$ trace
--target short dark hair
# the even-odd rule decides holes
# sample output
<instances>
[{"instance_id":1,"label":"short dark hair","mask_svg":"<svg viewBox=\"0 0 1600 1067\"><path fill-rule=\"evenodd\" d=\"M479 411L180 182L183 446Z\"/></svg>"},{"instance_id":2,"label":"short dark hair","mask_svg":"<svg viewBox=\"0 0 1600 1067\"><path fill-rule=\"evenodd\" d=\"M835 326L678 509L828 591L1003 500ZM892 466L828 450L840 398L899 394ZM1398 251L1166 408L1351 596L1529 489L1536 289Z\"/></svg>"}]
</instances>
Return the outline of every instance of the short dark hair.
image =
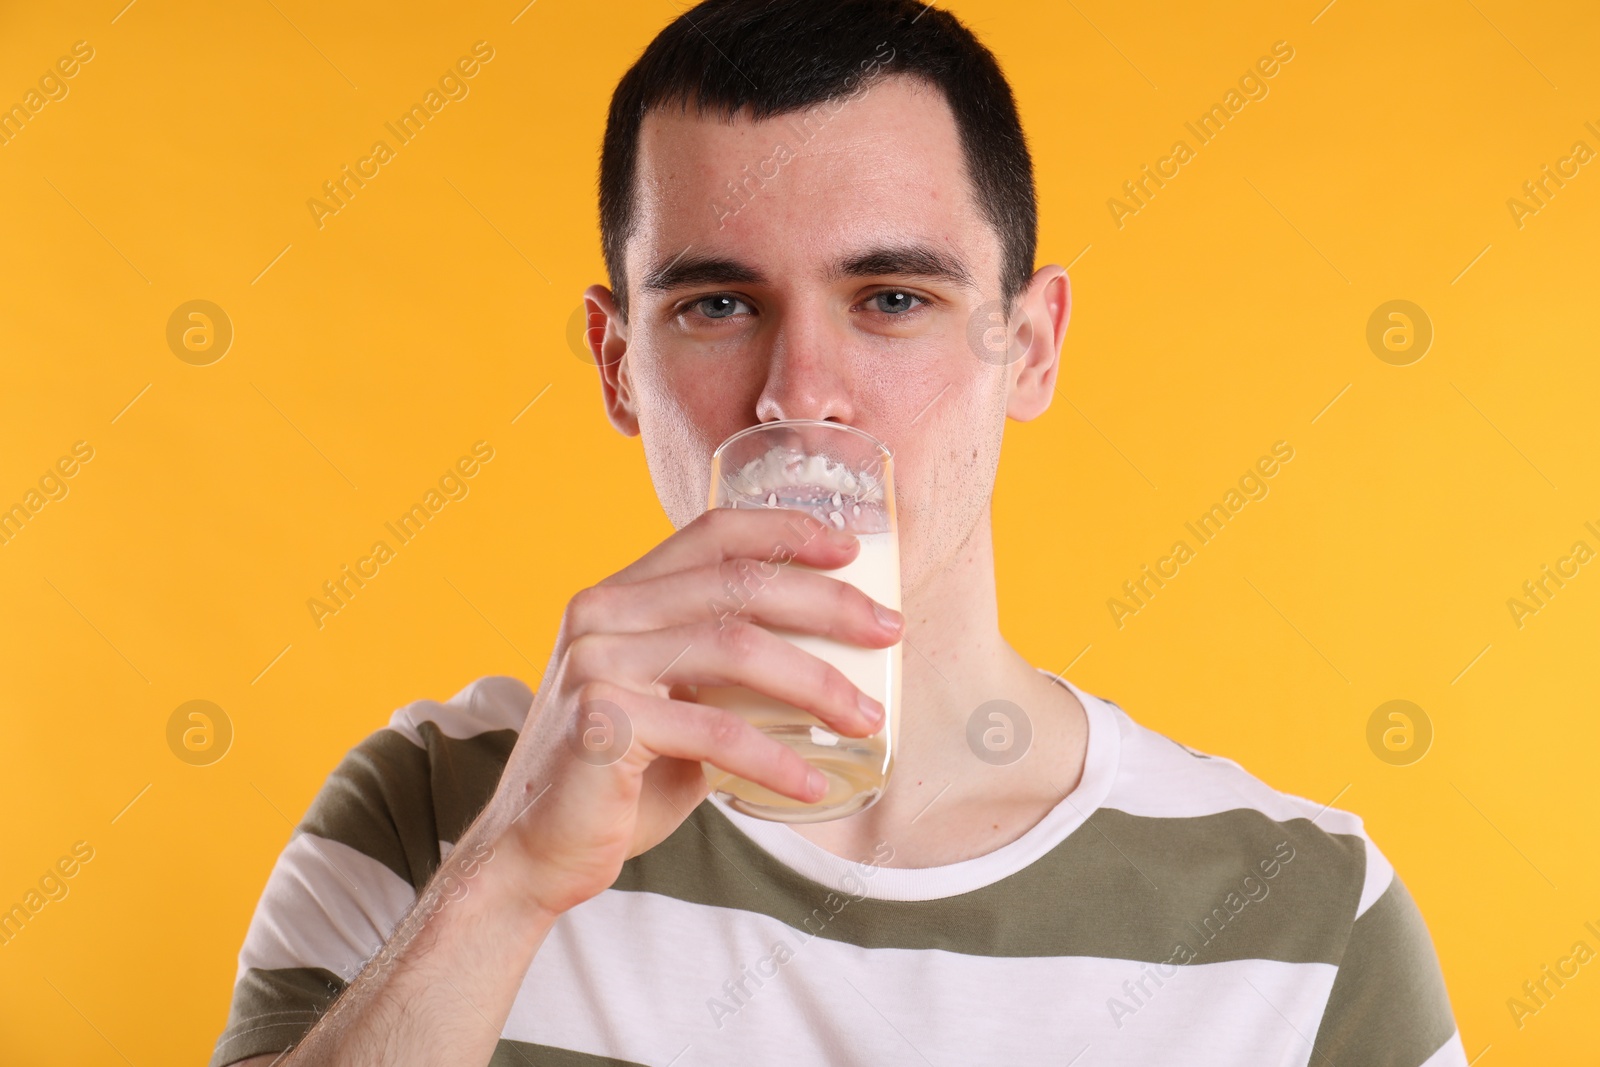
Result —
<instances>
[{"instance_id":1,"label":"short dark hair","mask_svg":"<svg viewBox=\"0 0 1600 1067\"><path fill-rule=\"evenodd\" d=\"M671 104L732 117L747 107L755 121L808 109L858 90L863 70L872 69L872 78L903 74L919 77L941 90L953 112L977 205L1001 244L1000 296L1007 311L1032 276L1037 237L1037 212L1032 160L1009 85L992 53L952 14L913 0L703 0L660 31L615 87L600 156L599 207L603 254L621 315L627 317L625 246L637 223L636 180L639 132L648 111ZM886 63L881 45L894 49Z\"/></svg>"}]
</instances>

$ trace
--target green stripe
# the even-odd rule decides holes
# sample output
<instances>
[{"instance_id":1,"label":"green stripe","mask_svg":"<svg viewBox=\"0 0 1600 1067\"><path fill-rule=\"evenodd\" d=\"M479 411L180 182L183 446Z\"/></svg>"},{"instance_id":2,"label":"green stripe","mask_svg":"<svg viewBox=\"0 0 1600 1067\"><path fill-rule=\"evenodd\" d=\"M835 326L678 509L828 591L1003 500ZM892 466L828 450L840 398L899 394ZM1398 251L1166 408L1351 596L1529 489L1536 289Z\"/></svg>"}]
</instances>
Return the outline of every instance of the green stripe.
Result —
<instances>
[{"instance_id":1,"label":"green stripe","mask_svg":"<svg viewBox=\"0 0 1600 1067\"><path fill-rule=\"evenodd\" d=\"M456 841L493 794L517 736L514 730L490 731L465 740L447 737L432 722L423 722L418 730L425 744L421 748L396 731L385 729L370 734L342 759L315 798L299 829L346 845L378 861L420 891L439 866L439 840Z\"/></svg>"},{"instance_id":2,"label":"green stripe","mask_svg":"<svg viewBox=\"0 0 1600 1067\"><path fill-rule=\"evenodd\" d=\"M1314 1047L1313 1063L1361 1064L1366 1067L1416 1067L1439 1049L1457 1030L1437 955L1422 915L1398 875L1376 902L1356 921L1334 983Z\"/></svg>"},{"instance_id":3,"label":"green stripe","mask_svg":"<svg viewBox=\"0 0 1600 1067\"><path fill-rule=\"evenodd\" d=\"M624 864L614 889L653 892L689 902L761 913L806 933L868 948L936 949L992 957L1093 956L1138 960L1206 963L1254 958L1339 964L1362 888L1367 852L1360 836L1328 833L1304 818L1279 822L1250 807L1195 817L1155 818L1098 808L1084 825L1028 868L973 892L931 901L856 900L847 886L822 886L769 856L708 802L703 802L665 842ZM301 828L347 845L379 861L414 887L422 887L439 866L438 840L456 840L491 797L518 734L506 729L455 740L424 721L421 748L393 730L378 730L346 755L314 802ZM1285 842L1295 855L1269 879L1261 869Z\"/></svg>"},{"instance_id":4,"label":"green stripe","mask_svg":"<svg viewBox=\"0 0 1600 1067\"><path fill-rule=\"evenodd\" d=\"M537 1044L501 1038L497 1044L487 1067L645 1067L632 1061L594 1055Z\"/></svg>"},{"instance_id":5,"label":"green stripe","mask_svg":"<svg viewBox=\"0 0 1600 1067\"><path fill-rule=\"evenodd\" d=\"M250 967L236 984L227 1025L216 1046L208 1067L221 1067L252 1056L278 1053L298 1043L347 985L335 973L319 968L290 968L266 970Z\"/></svg>"},{"instance_id":6,"label":"green stripe","mask_svg":"<svg viewBox=\"0 0 1600 1067\"><path fill-rule=\"evenodd\" d=\"M760 849L710 803L703 803L664 843L626 862L613 889L654 892L692 903L758 912L806 933L866 948L938 949L988 957L1093 956L1159 962L1187 962L1179 943L1194 953L1194 964L1247 959L1338 964L1362 890L1367 854L1360 836L1327 833L1304 818L1278 822L1251 808L1195 817L1154 819L1101 808L1080 828L1029 867L972 892L930 901L857 900L845 887L825 886L793 871ZM1269 879L1259 866L1284 842L1294 853Z\"/></svg>"}]
</instances>

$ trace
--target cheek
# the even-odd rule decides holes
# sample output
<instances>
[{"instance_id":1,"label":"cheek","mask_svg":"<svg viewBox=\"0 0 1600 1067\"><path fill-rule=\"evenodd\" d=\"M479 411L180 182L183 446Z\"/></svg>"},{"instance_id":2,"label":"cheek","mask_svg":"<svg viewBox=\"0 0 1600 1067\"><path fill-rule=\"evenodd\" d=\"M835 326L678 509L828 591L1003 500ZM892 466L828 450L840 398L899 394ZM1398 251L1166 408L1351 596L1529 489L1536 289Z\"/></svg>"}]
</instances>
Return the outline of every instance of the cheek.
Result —
<instances>
[{"instance_id":1,"label":"cheek","mask_svg":"<svg viewBox=\"0 0 1600 1067\"><path fill-rule=\"evenodd\" d=\"M902 535L902 561L907 582L918 583L928 572L948 563L958 552L987 508L999 455L1004 422L1004 378L963 367L958 376L925 384L917 392L927 394L903 414L898 437L896 483ZM937 394L939 398L918 418L917 411Z\"/></svg>"},{"instance_id":2,"label":"cheek","mask_svg":"<svg viewBox=\"0 0 1600 1067\"><path fill-rule=\"evenodd\" d=\"M752 405L761 384L743 381L739 371L741 361L731 358L719 361L702 353L690 358L668 353L652 353L636 361L632 373L632 379L638 391L641 407L652 409L663 416L684 419L692 424L711 427L728 420L728 411L738 412ZM747 424L742 421L734 430Z\"/></svg>"},{"instance_id":3,"label":"cheek","mask_svg":"<svg viewBox=\"0 0 1600 1067\"><path fill-rule=\"evenodd\" d=\"M1004 420L1004 381L991 374L976 374L964 367L955 374L922 378L915 389L900 388L894 420L902 471L909 492L919 492L937 499L942 487L959 485L979 476L989 477L998 455L998 441L993 429Z\"/></svg>"},{"instance_id":4,"label":"cheek","mask_svg":"<svg viewBox=\"0 0 1600 1067\"><path fill-rule=\"evenodd\" d=\"M641 418L641 436L647 465L658 500L675 529L681 528L705 510L709 456L714 445L707 445L697 434L697 428L672 414L666 420Z\"/></svg>"},{"instance_id":5,"label":"cheek","mask_svg":"<svg viewBox=\"0 0 1600 1067\"><path fill-rule=\"evenodd\" d=\"M998 456L998 441L995 428L1004 425L1005 379L1001 373L989 371L974 374L964 369L916 425L920 428L938 414L937 427L928 427L923 435L929 444L931 458L947 466L948 473L965 478L975 472L987 475Z\"/></svg>"},{"instance_id":6,"label":"cheek","mask_svg":"<svg viewBox=\"0 0 1600 1067\"><path fill-rule=\"evenodd\" d=\"M733 381L727 373L708 373L703 364L664 361L653 365L645 373L634 377L639 399L641 431L647 443L654 437L683 452L708 458L712 450L730 434L750 424L754 416L746 416L747 409L753 409L753 401L745 398L743 384Z\"/></svg>"},{"instance_id":7,"label":"cheek","mask_svg":"<svg viewBox=\"0 0 1600 1067\"><path fill-rule=\"evenodd\" d=\"M750 421L739 419L743 406L732 399L726 380L666 360L638 359L629 374L637 399L640 434L651 478L664 511L675 528L681 528L705 510L710 455L718 443Z\"/></svg>"}]
</instances>

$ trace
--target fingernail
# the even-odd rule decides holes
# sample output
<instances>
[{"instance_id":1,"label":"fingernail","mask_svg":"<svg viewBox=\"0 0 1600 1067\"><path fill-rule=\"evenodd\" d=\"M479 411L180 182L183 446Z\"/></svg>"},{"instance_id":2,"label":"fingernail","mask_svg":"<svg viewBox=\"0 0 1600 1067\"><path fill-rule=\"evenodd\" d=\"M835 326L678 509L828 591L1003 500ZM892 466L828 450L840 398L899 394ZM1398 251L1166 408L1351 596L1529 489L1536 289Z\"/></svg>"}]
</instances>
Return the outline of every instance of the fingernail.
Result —
<instances>
[{"instance_id":1,"label":"fingernail","mask_svg":"<svg viewBox=\"0 0 1600 1067\"><path fill-rule=\"evenodd\" d=\"M819 799L825 794L827 785L825 776L820 770L812 768L808 774L807 783L809 793Z\"/></svg>"},{"instance_id":2,"label":"fingernail","mask_svg":"<svg viewBox=\"0 0 1600 1067\"><path fill-rule=\"evenodd\" d=\"M880 604L874 603L874 611L877 619L884 628L892 630L898 629L902 618L901 614Z\"/></svg>"},{"instance_id":3,"label":"fingernail","mask_svg":"<svg viewBox=\"0 0 1600 1067\"><path fill-rule=\"evenodd\" d=\"M874 727L882 724L884 712L881 705L863 692L858 690L858 705L869 723Z\"/></svg>"}]
</instances>

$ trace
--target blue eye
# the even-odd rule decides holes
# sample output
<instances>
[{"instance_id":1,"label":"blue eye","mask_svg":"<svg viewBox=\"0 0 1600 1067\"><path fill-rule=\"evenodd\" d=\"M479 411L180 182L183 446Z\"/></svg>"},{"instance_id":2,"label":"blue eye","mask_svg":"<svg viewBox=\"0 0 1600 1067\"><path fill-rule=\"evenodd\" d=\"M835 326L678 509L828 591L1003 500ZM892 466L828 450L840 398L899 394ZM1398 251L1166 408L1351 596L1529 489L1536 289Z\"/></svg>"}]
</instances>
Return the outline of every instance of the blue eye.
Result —
<instances>
[{"instance_id":1,"label":"blue eye","mask_svg":"<svg viewBox=\"0 0 1600 1067\"><path fill-rule=\"evenodd\" d=\"M736 313L737 309L742 306L748 308L743 302L734 297L723 294L719 294L698 300L692 306L707 318L716 319L726 318Z\"/></svg>"},{"instance_id":2,"label":"blue eye","mask_svg":"<svg viewBox=\"0 0 1600 1067\"><path fill-rule=\"evenodd\" d=\"M900 315L914 307L913 301L921 302L921 298L911 294L899 291L885 291L874 295L870 300L875 303L876 310L893 315Z\"/></svg>"}]
</instances>

